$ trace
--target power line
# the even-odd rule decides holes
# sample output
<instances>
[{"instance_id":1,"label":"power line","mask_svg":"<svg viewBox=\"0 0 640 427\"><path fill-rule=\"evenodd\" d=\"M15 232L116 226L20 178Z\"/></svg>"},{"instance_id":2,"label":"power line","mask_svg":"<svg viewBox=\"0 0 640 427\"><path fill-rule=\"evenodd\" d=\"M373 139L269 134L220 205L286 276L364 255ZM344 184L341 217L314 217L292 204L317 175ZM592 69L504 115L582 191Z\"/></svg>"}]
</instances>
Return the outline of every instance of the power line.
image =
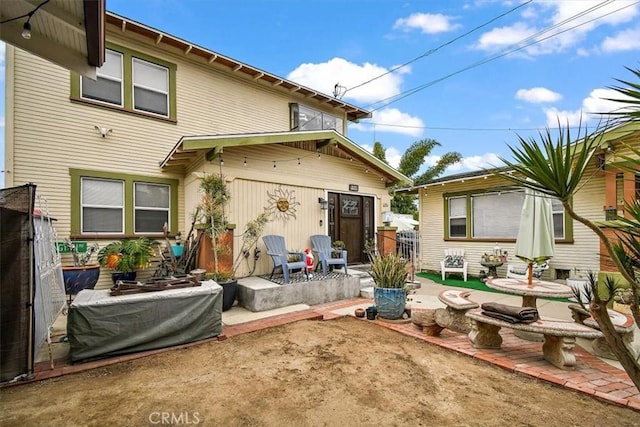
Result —
<instances>
[{"instance_id":1,"label":"power line","mask_svg":"<svg viewBox=\"0 0 640 427\"><path fill-rule=\"evenodd\" d=\"M450 127L428 126L403 125L397 124L389 124L374 122L368 122L364 121L362 122L374 126L396 127L401 128L421 129L428 130L437 130L460 131L537 131L544 130L541 128L488 128L466 127ZM568 129L564 125L562 128L558 127L549 127L547 128L553 130L556 129ZM580 129L583 127L577 126L570 126L569 129Z\"/></svg>"},{"instance_id":2,"label":"power line","mask_svg":"<svg viewBox=\"0 0 640 427\"><path fill-rule=\"evenodd\" d=\"M640 0L628 5L561 31L540 39L536 39L539 35L544 34L558 27L576 19L602 7L612 2L614 0L607 0L559 23L538 32L526 38L495 55L473 63L465 67L412 89L370 104L367 109L379 104L385 103L379 107L370 110L373 112L416 93L456 75L479 66L539 43L584 25L640 3ZM534 39L534 41L530 43L522 45L521 43L528 41Z\"/></svg>"},{"instance_id":3,"label":"power line","mask_svg":"<svg viewBox=\"0 0 640 427\"><path fill-rule=\"evenodd\" d=\"M416 57L409 61L397 66L382 74L369 80L350 88L346 88L342 93L341 97L345 95L349 91L356 89L372 82L394 72L436 52L441 49L461 39L486 26L528 4L534 0L529 0L497 16L482 24L477 26L470 30L451 40Z\"/></svg>"}]
</instances>

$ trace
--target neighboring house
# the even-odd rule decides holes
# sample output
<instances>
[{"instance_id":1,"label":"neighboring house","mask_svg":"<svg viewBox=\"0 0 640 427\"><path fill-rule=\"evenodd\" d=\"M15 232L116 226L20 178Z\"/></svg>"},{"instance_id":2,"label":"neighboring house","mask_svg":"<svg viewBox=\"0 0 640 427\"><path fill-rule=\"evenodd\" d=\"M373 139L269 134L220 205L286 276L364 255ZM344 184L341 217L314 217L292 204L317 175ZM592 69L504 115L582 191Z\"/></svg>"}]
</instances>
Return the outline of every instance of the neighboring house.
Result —
<instances>
[{"instance_id":1,"label":"neighboring house","mask_svg":"<svg viewBox=\"0 0 640 427\"><path fill-rule=\"evenodd\" d=\"M488 171L479 171L448 176L436 179L412 189L418 193L420 208L421 259L423 270L440 271L439 263L444 257L444 250L448 248L460 248L465 250L465 257L469 262L469 274L476 275L485 268L479 263L483 253L493 253L495 246L508 253L509 262L521 262L514 256L515 242L518 230L524 194L523 188L515 188L511 182L497 176L494 172L511 173L506 168L498 168ZM605 221L607 207L614 206L623 215L622 200L634 200L640 188L640 180L636 174L619 170L616 166L623 161L619 154L630 151L623 148L623 143L640 149L640 131L637 125L628 125L608 132L604 137L603 150L597 154L585 174L581 188L575 195L572 206L576 213L592 221ZM596 234L585 226L569 217L559 201L553 201L553 211L556 246L556 253L543 277L549 279L563 279L569 277L584 277L588 271L617 271L608 259ZM497 270L499 275L505 277L506 263Z\"/></svg>"},{"instance_id":2,"label":"neighboring house","mask_svg":"<svg viewBox=\"0 0 640 427\"><path fill-rule=\"evenodd\" d=\"M264 234L282 234L291 250L310 247L310 235L323 233L346 243L350 262L365 262L365 241L375 238L376 226L382 224L381 212L389 209L390 197L387 186L410 180L347 138L347 122L369 117L370 112L112 13L106 13L106 60L94 81L57 66L21 50L6 46L6 187L35 182L39 194L47 198L49 211L57 218L56 228L60 239L66 236L103 245L112 240L143 235L159 239L166 221L171 235L191 228L191 217L200 199L198 176L222 172L231 187L228 221L237 224L235 251L240 247L238 236L247 222L266 209L273 214ZM270 258L263 254L254 274L270 272ZM99 286L108 286L108 274L102 274Z\"/></svg>"}]
</instances>

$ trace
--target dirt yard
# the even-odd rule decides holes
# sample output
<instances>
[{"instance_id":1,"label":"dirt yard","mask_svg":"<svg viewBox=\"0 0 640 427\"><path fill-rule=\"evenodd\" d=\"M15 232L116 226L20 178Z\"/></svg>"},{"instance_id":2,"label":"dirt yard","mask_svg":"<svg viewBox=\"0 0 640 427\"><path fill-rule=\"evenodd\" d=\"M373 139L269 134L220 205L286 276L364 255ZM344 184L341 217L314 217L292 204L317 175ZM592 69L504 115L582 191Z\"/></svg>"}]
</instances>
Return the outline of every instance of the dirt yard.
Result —
<instances>
[{"instance_id":1,"label":"dirt yard","mask_svg":"<svg viewBox=\"0 0 640 427\"><path fill-rule=\"evenodd\" d=\"M354 426L358 425L457 426L640 426L640 413L598 401L586 396L512 374L484 363L399 334L367 322L348 317L329 321L304 321L125 363L43 382L7 388L0 391L0 426L52 426L104 425L125 426L162 425L255 426Z\"/></svg>"}]
</instances>

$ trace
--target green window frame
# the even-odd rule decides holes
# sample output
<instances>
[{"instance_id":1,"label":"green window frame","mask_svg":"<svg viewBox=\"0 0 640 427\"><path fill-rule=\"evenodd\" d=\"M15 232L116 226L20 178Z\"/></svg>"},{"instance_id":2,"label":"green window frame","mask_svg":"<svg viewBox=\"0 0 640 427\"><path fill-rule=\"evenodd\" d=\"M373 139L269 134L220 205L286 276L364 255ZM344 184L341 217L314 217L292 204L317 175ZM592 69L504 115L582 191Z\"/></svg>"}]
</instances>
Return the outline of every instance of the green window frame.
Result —
<instances>
[{"instance_id":1,"label":"green window frame","mask_svg":"<svg viewBox=\"0 0 640 427\"><path fill-rule=\"evenodd\" d=\"M515 242L515 236L511 238L486 236L482 238L474 237L473 225L474 209L473 197L485 195L492 193L500 194L502 192L524 191L524 189L512 188L501 188L503 189L481 190L472 190L464 192L448 193L443 193L444 225L444 240L451 240L478 241L486 241ZM570 216L565 213L561 204L553 202L553 207L554 225L556 236L555 241L558 243L573 243L573 222ZM466 236L452 236L450 231L451 225L451 220L457 218L455 215L450 217L450 199L459 199L463 197L466 201ZM558 221L563 221L563 232L561 236L558 236L559 232ZM456 228L461 230L461 227Z\"/></svg>"},{"instance_id":2,"label":"green window frame","mask_svg":"<svg viewBox=\"0 0 640 427\"><path fill-rule=\"evenodd\" d=\"M109 180L122 182L124 187L124 233L100 233L100 237L112 237L117 238L142 235L157 236L163 235L163 231L159 229L157 233L135 233L134 227L135 215L135 184L139 183L168 185L170 189L169 214L169 233L175 233L178 229L178 194L179 180L138 175L79 169L69 169L71 181L71 236L76 237L95 237L96 233L82 233L82 179L85 178Z\"/></svg>"},{"instance_id":3,"label":"green window frame","mask_svg":"<svg viewBox=\"0 0 640 427\"><path fill-rule=\"evenodd\" d=\"M177 122L176 99L176 81L177 65L137 51L118 45L111 43L107 43L107 49L121 55L123 68L122 73L122 83L123 105L119 106L111 103L102 102L82 97L81 88L81 76L77 73L71 72L70 86L71 100L75 102L79 102L90 105L162 120ZM134 84L133 77L134 59L136 59L168 70L168 115L155 113L141 109L136 109L134 105L134 91L136 88Z\"/></svg>"}]
</instances>

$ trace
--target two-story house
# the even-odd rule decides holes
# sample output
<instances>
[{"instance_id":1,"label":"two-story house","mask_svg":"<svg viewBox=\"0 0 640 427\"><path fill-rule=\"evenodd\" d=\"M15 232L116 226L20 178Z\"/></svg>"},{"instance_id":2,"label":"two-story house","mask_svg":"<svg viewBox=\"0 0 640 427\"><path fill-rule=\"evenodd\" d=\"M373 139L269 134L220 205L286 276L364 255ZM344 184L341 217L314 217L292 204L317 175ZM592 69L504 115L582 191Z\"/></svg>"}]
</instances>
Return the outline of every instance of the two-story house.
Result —
<instances>
[{"instance_id":1,"label":"two-story house","mask_svg":"<svg viewBox=\"0 0 640 427\"><path fill-rule=\"evenodd\" d=\"M273 215L264 233L284 235L292 250L310 247L309 235L327 234L346 243L351 263L366 261L364 250L366 241L373 239L383 211L390 209L389 185L410 180L347 138L347 123L371 116L368 111L129 19L107 12L105 18L106 48L104 65L98 69L95 81L9 45L6 50L6 123L5 183L7 187L34 182L38 193L47 199L50 213L58 219L56 226L60 239L66 236L103 245L114 239L137 236L161 237L163 225L167 223L172 234L189 230L194 209L200 200L199 177L215 172L224 175L232 192L228 220L238 226L238 235L245 223L267 208ZM259 261L254 274L270 272L270 260L264 255ZM107 275L102 275L99 287L108 283Z\"/></svg>"}]
</instances>

